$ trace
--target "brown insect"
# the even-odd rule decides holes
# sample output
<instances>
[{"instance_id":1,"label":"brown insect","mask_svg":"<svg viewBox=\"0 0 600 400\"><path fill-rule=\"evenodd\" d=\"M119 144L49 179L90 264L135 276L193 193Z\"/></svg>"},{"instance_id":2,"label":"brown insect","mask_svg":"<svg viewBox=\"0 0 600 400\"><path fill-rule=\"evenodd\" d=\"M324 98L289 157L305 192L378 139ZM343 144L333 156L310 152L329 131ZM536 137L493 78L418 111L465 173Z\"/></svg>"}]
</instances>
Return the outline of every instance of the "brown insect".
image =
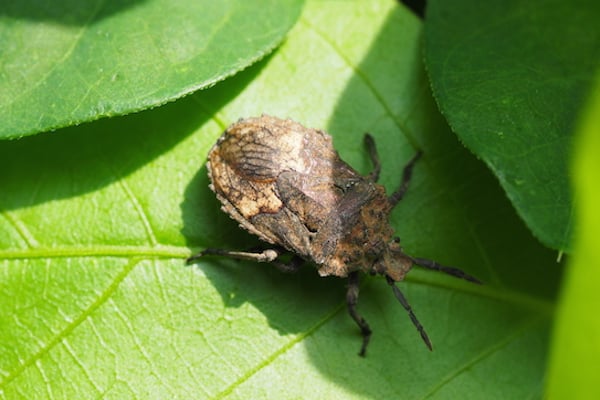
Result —
<instances>
[{"instance_id":1,"label":"brown insect","mask_svg":"<svg viewBox=\"0 0 600 400\"><path fill-rule=\"evenodd\" d=\"M346 299L349 313L361 330L363 341L359 355L364 356L372 332L367 322L357 311L357 301L359 293L359 271L385 276L396 297L406 310L428 348L432 349L431 342L406 299L395 283L401 280L414 264L477 283L477 279L456 268L441 265L434 261L410 256L404 253L389 223L389 214L406 192L414 164L420 156L420 152L405 166L401 186L388 197L382 185L376 184L381 168L374 140L369 134L365 135L365 143L374 166L373 172L363 177L339 157L332 144L332 138L322 130L309 129L296 122L264 115L256 118L241 119L228 128L209 152L207 166L212 189L222 204L222 209L248 231L274 246L261 252L243 252L209 248L189 258L188 263L206 255L218 255L270 263L287 272L296 271L305 260L315 263L321 276L331 275L349 278ZM286 252L294 256L286 264L279 259Z\"/></svg>"}]
</instances>

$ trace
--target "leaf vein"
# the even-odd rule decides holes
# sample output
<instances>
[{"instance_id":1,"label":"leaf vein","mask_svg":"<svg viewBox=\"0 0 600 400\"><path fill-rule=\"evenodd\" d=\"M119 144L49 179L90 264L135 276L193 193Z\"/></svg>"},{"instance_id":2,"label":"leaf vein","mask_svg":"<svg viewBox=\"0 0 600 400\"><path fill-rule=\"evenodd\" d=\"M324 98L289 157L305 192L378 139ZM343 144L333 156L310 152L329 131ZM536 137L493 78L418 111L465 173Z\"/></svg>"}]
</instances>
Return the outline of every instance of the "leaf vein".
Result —
<instances>
[{"instance_id":1,"label":"leaf vein","mask_svg":"<svg viewBox=\"0 0 600 400\"><path fill-rule=\"evenodd\" d=\"M143 344L138 335L135 331L134 327L128 317L121 310L118 304L112 301L111 300L111 305L116 314L127 328L130 333L136 348L139 350L139 354L141 354L148 364L152 371L151 375L155 377L161 384L164 387L168 388L174 393L173 387L169 384L162 378L162 374L156 371L156 364L146 350Z\"/></svg>"},{"instance_id":2,"label":"leaf vein","mask_svg":"<svg viewBox=\"0 0 600 400\"><path fill-rule=\"evenodd\" d=\"M345 307L345 303L340 303L340 304L318 321L311 327L304 332L296 336L291 340L275 351L254 367L250 369L241 377L215 396L214 399L222 399L233 393L234 390L260 371L271 364L297 344L301 342L313 334L322 326L336 315Z\"/></svg>"},{"instance_id":3,"label":"leaf vein","mask_svg":"<svg viewBox=\"0 0 600 400\"><path fill-rule=\"evenodd\" d=\"M470 360L469 360L444 377L421 398L425 399L430 398L442 389L446 385L461 374L469 369L481 361L493 355L514 341L526 331L541 322L546 317L538 316L536 318L528 319L516 329L512 334L508 335L503 339L483 350L480 354L476 355Z\"/></svg>"},{"instance_id":4,"label":"leaf vein","mask_svg":"<svg viewBox=\"0 0 600 400\"><path fill-rule=\"evenodd\" d=\"M9 249L0 251L0 260L21 259L27 260L31 259L70 258L97 257L117 257L158 258L187 258L191 253L187 247L158 245L154 247L142 246L97 245L89 246L72 246L41 248L27 249Z\"/></svg>"},{"instance_id":5,"label":"leaf vein","mask_svg":"<svg viewBox=\"0 0 600 400\"><path fill-rule=\"evenodd\" d=\"M24 96L28 95L44 83L50 75L72 55L83 36L90 23L100 11L103 2L99 2L97 7L90 15L89 19L82 26L73 38L71 45L57 61L54 65L50 68L35 82L26 90L22 91L12 98L13 105Z\"/></svg>"},{"instance_id":6,"label":"leaf vein","mask_svg":"<svg viewBox=\"0 0 600 400\"><path fill-rule=\"evenodd\" d=\"M366 86L383 109L384 113L392 120L397 127L406 137L410 141L414 148L418 147L406 125L394 114L390 106L386 101L384 96L377 89L373 83L368 77L366 73L357 66L344 54L343 50L327 37L327 35L319 30L305 18L302 17L298 20L314 32L329 46L331 47L340 58L353 72L353 76L359 78Z\"/></svg>"},{"instance_id":7,"label":"leaf vein","mask_svg":"<svg viewBox=\"0 0 600 400\"><path fill-rule=\"evenodd\" d=\"M131 203L138 214L146 232L148 236L149 241L152 246L156 246L158 242L156 236L154 232L147 214L144 210L139 200L132 191L127 183L122 178L118 182L131 202Z\"/></svg>"},{"instance_id":8,"label":"leaf vein","mask_svg":"<svg viewBox=\"0 0 600 400\"><path fill-rule=\"evenodd\" d=\"M99 394L103 392L98 383L94 380L92 375L88 369L85 365L80 359L68 341L65 336L61 342L69 355L70 355L75 362L80 368L82 370L83 374L92 385Z\"/></svg>"},{"instance_id":9,"label":"leaf vein","mask_svg":"<svg viewBox=\"0 0 600 400\"><path fill-rule=\"evenodd\" d=\"M14 214L7 211L3 211L2 214L9 223L15 230L27 245L29 248L37 247L39 244L35 238L27 228L22 222L21 220L17 218Z\"/></svg>"},{"instance_id":10,"label":"leaf vein","mask_svg":"<svg viewBox=\"0 0 600 400\"><path fill-rule=\"evenodd\" d=\"M142 259L134 258L128 263L118 275L116 275L113 281L98 297L87 309L82 310L81 314L70 323L44 346L14 369L11 374L6 377L0 384L0 393L3 387L7 387L10 383L18 377L28 368L35 364L39 361L73 332L78 327L95 311L107 301L133 269Z\"/></svg>"}]
</instances>

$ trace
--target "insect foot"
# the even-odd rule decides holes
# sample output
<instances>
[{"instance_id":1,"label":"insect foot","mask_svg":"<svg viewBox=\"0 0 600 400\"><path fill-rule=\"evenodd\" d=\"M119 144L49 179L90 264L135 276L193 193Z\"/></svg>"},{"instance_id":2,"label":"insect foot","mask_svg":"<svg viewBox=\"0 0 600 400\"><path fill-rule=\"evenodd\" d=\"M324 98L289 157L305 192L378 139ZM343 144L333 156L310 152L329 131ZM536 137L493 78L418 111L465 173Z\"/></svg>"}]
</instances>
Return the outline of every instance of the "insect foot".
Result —
<instances>
[{"instance_id":1,"label":"insect foot","mask_svg":"<svg viewBox=\"0 0 600 400\"><path fill-rule=\"evenodd\" d=\"M222 209L245 229L273 247L260 252L243 252L208 248L187 260L191 262L207 254L271 263L283 271L292 272L298 269L304 260L313 263L322 277L330 275L349 278L346 300L350 315L359 327L363 338L360 355L365 355L372 331L365 319L358 312L359 272L384 276L395 296L407 312L428 348L432 349L431 342L408 302L395 283L402 280L414 264L476 283L480 281L457 268L445 266L428 259L413 257L404 253L389 223L389 214L406 193L414 165L420 156L420 152L405 166L400 185L389 197L382 185L376 183L380 172L380 163L375 142L369 134L365 135L365 144L375 169L364 177L342 160L334 149L331 136L321 130L307 128L296 122L265 115L255 118L240 119L226 130L209 152L207 166L212 189L221 203ZM280 262L279 257L284 253L294 255L289 263Z\"/></svg>"}]
</instances>

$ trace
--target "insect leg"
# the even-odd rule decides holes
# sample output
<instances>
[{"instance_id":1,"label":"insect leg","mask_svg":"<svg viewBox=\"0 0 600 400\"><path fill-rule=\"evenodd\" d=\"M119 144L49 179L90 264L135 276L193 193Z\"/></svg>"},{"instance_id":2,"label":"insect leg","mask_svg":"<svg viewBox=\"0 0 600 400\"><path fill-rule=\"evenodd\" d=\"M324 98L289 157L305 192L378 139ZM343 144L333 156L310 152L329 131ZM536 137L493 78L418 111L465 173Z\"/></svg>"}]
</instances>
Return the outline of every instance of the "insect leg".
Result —
<instances>
[{"instance_id":1,"label":"insect leg","mask_svg":"<svg viewBox=\"0 0 600 400\"><path fill-rule=\"evenodd\" d=\"M432 345L424 328L418 320L412 309L410 305L400 290L395 284L395 281L390 277L386 275L386 279L388 283L392 288L395 296L405 309L407 311L412 322L419 332L421 337L429 349L432 350Z\"/></svg>"},{"instance_id":2,"label":"insect leg","mask_svg":"<svg viewBox=\"0 0 600 400\"><path fill-rule=\"evenodd\" d=\"M443 272L452 276L466 280L474 283L481 284L482 282L476 278L455 267L451 267L442 265L432 260L422 258L410 257L414 264L430 269L438 271Z\"/></svg>"},{"instance_id":3,"label":"insect leg","mask_svg":"<svg viewBox=\"0 0 600 400\"><path fill-rule=\"evenodd\" d=\"M279 251L272 249L267 249L261 252L251 252L233 251L222 249L208 248L188 258L185 263L189 264L203 257L209 255L225 256L226 257L243 260L249 260L259 262L273 262L279 255Z\"/></svg>"},{"instance_id":4,"label":"insect leg","mask_svg":"<svg viewBox=\"0 0 600 400\"><path fill-rule=\"evenodd\" d=\"M381 169L381 164L379 158L378 153L375 142L373 138L370 134L366 133L364 137L364 142L367 147L368 152L374 167L367 177L367 178L373 182L377 182L378 181Z\"/></svg>"},{"instance_id":5,"label":"insect leg","mask_svg":"<svg viewBox=\"0 0 600 400\"><path fill-rule=\"evenodd\" d=\"M422 153L421 151L418 151L414 157L406 164L403 170L403 175L401 184L399 188L389 196L388 200L391 208L395 207L396 204L402 199L408 188L408 185L412 175L412 170L417 160L421 157Z\"/></svg>"},{"instance_id":6,"label":"insect leg","mask_svg":"<svg viewBox=\"0 0 600 400\"><path fill-rule=\"evenodd\" d=\"M300 268L304 261L301 257L293 256L289 263L284 263L277 260L282 251L274 249L269 249L259 252L251 252L233 251L221 249L208 248L188 258L185 263L189 264L192 263L204 256L210 255L223 256L236 259L270 263L283 272L295 272Z\"/></svg>"},{"instance_id":7,"label":"insect leg","mask_svg":"<svg viewBox=\"0 0 600 400\"><path fill-rule=\"evenodd\" d=\"M305 260L300 257L301 256L294 255L291 260L287 263L280 262L276 260L272 261L271 263L282 272L287 273L294 273L298 271L303 264L304 264Z\"/></svg>"},{"instance_id":8,"label":"insect leg","mask_svg":"<svg viewBox=\"0 0 600 400\"><path fill-rule=\"evenodd\" d=\"M349 313L360 328L363 339L363 341L359 355L364 357L366 353L366 349L372 332L367 322L358 312L356 308L359 294L359 280L358 271L354 271L349 274L349 277L347 290L346 301Z\"/></svg>"}]
</instances>

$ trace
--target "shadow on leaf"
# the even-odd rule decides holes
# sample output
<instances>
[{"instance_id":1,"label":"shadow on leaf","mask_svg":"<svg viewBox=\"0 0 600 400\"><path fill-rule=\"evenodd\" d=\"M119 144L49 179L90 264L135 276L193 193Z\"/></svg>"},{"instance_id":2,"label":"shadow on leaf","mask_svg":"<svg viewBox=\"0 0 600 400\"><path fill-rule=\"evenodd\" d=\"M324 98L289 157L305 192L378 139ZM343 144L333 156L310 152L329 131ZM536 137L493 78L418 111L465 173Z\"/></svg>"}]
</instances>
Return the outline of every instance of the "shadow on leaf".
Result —
<instances>
[{"instance_id":1,"label":"shadow on leaf","mask_svg":"<svg viewBox=\"0 0 600 400\"><path fill-rule=\"evenodd\" d=\"M94 23L142 3L148 0L124 0L107 2L102 0L89 1L69 0L60 0L51 2L35 0L24 0L12 2L4 2L0 11L0 15L6 18L58 23L65 25L71 25L82 26Z\"/></svg>"}]
</instances>

